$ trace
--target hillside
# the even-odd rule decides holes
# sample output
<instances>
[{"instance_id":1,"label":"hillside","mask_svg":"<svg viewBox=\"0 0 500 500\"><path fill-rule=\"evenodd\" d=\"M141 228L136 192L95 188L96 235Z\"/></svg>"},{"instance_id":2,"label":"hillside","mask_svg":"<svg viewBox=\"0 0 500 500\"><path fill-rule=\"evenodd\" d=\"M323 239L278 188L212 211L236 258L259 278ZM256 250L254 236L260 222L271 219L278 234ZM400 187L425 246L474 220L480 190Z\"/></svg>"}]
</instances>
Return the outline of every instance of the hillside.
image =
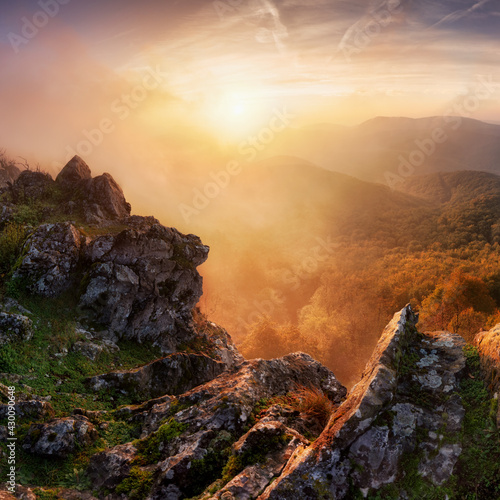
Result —
<instances>
[{"instance_id":1,"label":"hillside","mask_svg":"<svg viewBox=\"0 0 500 500\"><path fill-rule=\"evenodd\" d=\"M341 381L349 386L356 379L373 349L379 333L395 311L409 302L422 309L421 322L432 329L448 328L453 318L452 308L456 306L462 317L452 328L465 335L473 335L474 329L487 328L494 322L500 302L498 264L500 179L494 174L469 171L409 177L399 191L324 169L291 156L264 161L243 172L193 223L194 230L212 245L211 259L200 268L205 280L205 293L201 303L204 311L229 330L244 353L249 356L275 357L300 347L335 370ZM444 296L456 297L455 289L464 283L477 290L448 306ZM344 359L351 360L345 368Z\"/></svg>"}]
</instances>

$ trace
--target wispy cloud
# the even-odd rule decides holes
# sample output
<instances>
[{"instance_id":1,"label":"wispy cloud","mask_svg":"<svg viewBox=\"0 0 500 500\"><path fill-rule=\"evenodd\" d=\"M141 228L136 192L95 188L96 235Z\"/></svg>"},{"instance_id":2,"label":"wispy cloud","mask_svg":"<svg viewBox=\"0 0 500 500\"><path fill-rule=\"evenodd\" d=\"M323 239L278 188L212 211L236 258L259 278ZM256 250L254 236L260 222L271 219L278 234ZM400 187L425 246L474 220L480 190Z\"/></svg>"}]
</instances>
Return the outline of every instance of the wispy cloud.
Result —
<instances>
[{"instance_id":1,"label":"wispy cloud","mask_svg":"<svg viewBox=\"0 0 500 500\"><path fill-rule=\"evenodd\" d=\"M467 9L457 10L445 16L437 22L430 27L431 29L438 27L443 24L448 23L453 23L467 16L477 10L481 8L492 0L480 0L473 5Z\"/></svg>"}]
</instances>

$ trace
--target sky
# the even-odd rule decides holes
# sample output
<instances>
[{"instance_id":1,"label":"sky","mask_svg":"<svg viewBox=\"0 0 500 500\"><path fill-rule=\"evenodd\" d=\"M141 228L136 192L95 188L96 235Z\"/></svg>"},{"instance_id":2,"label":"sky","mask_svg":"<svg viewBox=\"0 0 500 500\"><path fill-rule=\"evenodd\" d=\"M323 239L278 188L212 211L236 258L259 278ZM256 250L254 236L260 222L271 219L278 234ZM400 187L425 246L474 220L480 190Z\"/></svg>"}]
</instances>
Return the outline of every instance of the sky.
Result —
<instances>
[{"instance_id":1,"label":"sky","mask_svg":"<svg viewBox=\"0 0 500 500\"><path fill-rule=\"evenodd\" d=\"M480 108L475 110L473 118L500 123L499 93L500 77L500 2L496 0L168 0L16 0L0 0L0 147L56 173L75 152L81 155L97 173L109 170L128 192L134 190L133 205L150 212L151 200L167 198L177 205L203 168L213 169L226 164L235 153L232 148L271 123L277 112L291 117L293 128L323 123L351 126L380 115L418 117L446 114L456 100L478 92L479 81L488 81L488 95L482 96Z\"/></svg>"}]
</instances>

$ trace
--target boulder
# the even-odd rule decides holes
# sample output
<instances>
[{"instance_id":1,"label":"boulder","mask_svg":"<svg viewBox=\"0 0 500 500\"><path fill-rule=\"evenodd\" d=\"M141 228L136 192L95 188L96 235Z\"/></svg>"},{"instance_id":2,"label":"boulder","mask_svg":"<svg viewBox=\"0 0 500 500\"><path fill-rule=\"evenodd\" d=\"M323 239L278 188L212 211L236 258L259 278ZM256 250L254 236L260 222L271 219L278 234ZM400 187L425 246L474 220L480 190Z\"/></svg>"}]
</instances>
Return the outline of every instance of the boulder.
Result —
<instances>
[{"instance_id":1,"label":"boulder","mask_svg":"<svg viewBox=\"0 0 500 500\"><path fill-rule=\"evenodd\" d=\"M205 355L177 353L150 363L134 370L108 373L87 379L86 384L95 392L102 390L120 392L134 397L138 401L156 398L166 394L179 395L195 387L212 380L226 370L226 365Z\"/></svg>"},{"instance_id":2,"label":"boulder","mask_svg":"<svg viewBox=\"0 0 500 500\"><path fill-rule=\"evenodd\" d=\"M80 256L80 251L84 242L82 234L70 223L45 224L39 226L26 242L23 249L23 256L20 264L14 273L13 278L27 282L29 292L48 297L54 297L59 295L74 284L74 275Z\"/></svg>"},{"instance_id":3,"label":"boulder","mask_svg":"<svg viewBox=\"0 0 500 500\"><path fill-rule=\"evenodd\" d=\"M55 182L50 175L42 172L33 171L29 170L25 170L18 176L13 185L11 190L14 203L27 203L34 200L41 200L50 197Z\"/></svg>"},{"instance_id":4,"label":"boulder","mask_svg":"<svg viewBox=\"0 0 500 500\"><path fill-rule=\"evenodd\" d=\"M33 333L33 322L27 317L22 315L4 312L0 312L0 345L8 343L29 341L32 337Z\"/></svg>"},{"instance_id":5,"label":"boulder","mask_svg":"<svg viewBox=\"0 0 500 500\"><path fill-rule=\"evenodd\" d=\"M250 500L256 498L274 478L279 476L283 468L296 450L305 448L311 443L296 431L276 421L260 421L247 433L243 436L233 445L232 454L235 463L240 463L243 470L235 475L213 498L218 499L232 498L240 500Z\"/></svg>"},{"instance_id":6,"label":"boulder","mask_svg":"<svg viewBox=\"0 0 500 500\"><path fill-rule=\"evenodd\" d=\"M91 171L88 165L76 154L65 166L61 171L56 178L56 183L61 186L62 189L69 191L73 190L79 186L81 182L92 178Z\"/></svg>"},{"instance_id":7,"label":"boulder","mask_svg":"<svg viewBox=\"0 0 500 500\"><path fill-rule=\"evenodd\" d=\"M32 424L23 442L23 449L33 454L45 457L64 458L77 449L89 446L97 439L98 434L95 428L86 417L79 415L70 417L55 419L43 424Z\"/></svg>"},{"instance_id":8,"label":"boulder","mask_svg":"<svg viewBox=\"0 0 500 500\"><path fill-rule=\"evenodd\" d=\"M109 173L105 173L101 175L85 182L84 192L85 202L85 210L84 212L86 220L90 223L95 222L100 223L103 219L114 220L121 219L130 215L131 210L131 206L126 200L121 188Z\"/></svg>"},{"instance_id":9,"label":"boulder","mask_svg":"<svg viewBox=\"0 0 500 500\"><path fill-rule=\"evenodd\" d=\"M108 172L93 178L89 166L78 156L74 156L65 166L57 176L56 183L61 188L66 200L63 206L64 211L69 214L78 214L83 217L86 223L93 224L103 224L113 221L118 221L130 215L131 207L126 200L121 188Z\"/></svg>"}]
</instances>

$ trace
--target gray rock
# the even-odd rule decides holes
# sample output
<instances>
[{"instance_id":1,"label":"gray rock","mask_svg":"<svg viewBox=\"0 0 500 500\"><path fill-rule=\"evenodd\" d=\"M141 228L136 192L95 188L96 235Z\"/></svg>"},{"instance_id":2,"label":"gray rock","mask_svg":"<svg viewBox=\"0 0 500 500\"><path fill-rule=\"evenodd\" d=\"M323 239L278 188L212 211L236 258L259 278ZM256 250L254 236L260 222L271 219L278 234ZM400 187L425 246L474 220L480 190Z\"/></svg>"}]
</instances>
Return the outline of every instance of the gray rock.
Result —
<instances>
[{"instance_id":1,"label":"gray rock","mask_svg":"<svg viewBox=\"0 0 500 500\"><path fill-rule=\"evenodd\" d=\"M34 421L44 418L53 417L55 413L49 402L37 400L29 400L25 401L16 401L15 406L16 417L19 419L24 419ZM9 408L7 404L0 404L0 419L4 419L7 418Z\"/></svg>"},{"instance_id":2,"label":"gray rock","mask_svg":"<svg viewBox=\"0 0 500 500\"><path fill-rule=\"evenodd\" d=\"M110 490L115 488L129 475L131 467L131 463L136 456L137 452L136 448L130 443L117 446L111 449L92 456L90 465L88 471L94 490L98 490L102 488Z\"/></svg>"},{"instance_id":3,"label":"gray rock","mask_svg":"<svg viewBox=\"0 0 500 500\"><path fill-rule=\"evenodd\" d=\"M90 445L97 439L98 435L97 431L87 418L79 415L52 420L44 424L32 424L30 427L22 445L25 450L33 454L46 457L50 457L65 458L78 447L85 447Z\"/></svg>"},{"instance_id":4,"label":"gray rock","mask_svg":"<svg viewBox=\"0 0 500 500\"><path fill-rule=\"evenodd\" d=\"M86 208L85 215L88 222L102 222L102 220L118 220L129 216L131 211L131 206L126 200L121 188L109 173L104 174L84 182L84 196L86 200L85 206Z\"/></svg>"},{"instance_id":5,"label":"gray rock","mask_svg":"<svg viewBox=\"0 0 500 500\"><path fill-rule=\"evenodd\" d=\"M172 395L179 395L195 387L212 380L226 370L226 365L207 356L194 354L178 353L155 361L136 369L128 371L114 372L96 376L86 380L86 384L94 391L107 390L114 390L135 397L138 402L160 397L167 394Z\"/></svg>"},{"instance_id":6,"label":"gray rock","mask_svg":"<svg viewBox=\"0 0 500 500\"><path fill-rule=\"evenodd\" d=\"M68 289L74 282L74 273L78 264L84 236L70 223L58 223L56 224L44 224L38 227L34 233L29 237L24 246L22 260L14 275L14 279L19 279L29 281L28 290L33 293L48 297L55 297Z\"/></svg>"},{"instance_id":7,"label":"gray rock","mask_svg":"<svg viewBox=\"0 0 500 500\"><path fill-rule=\"evenodd\" d=\"M0 312L0 345L8 343L29 341L32 337L33 333L33 322L27 317L22 315Z\"/></svg>"},{"instance_id":8,"label":"gray rock","mask_svg":"<svg viewBox=\"0 0 500 500\"><path fill-rule=\"evenodd\" d=\"M118 337L143 342L147 341L157 343L165 353L176 351L179 345L195 338L196 334L192 326L192 310L202 294L202 279L195 268L207 259L208 249L197 237L181 235L178 231L155 224L138 229L128 229L115 236L107 235L96 238L85 248L85 257L90 263L90 269L84 280L85 286L79 304L80 311L87 320L98 324Z\"/></svg>"},{"instance_id":9,"label":"gray rock","mask_svg":"<svg viewBox=\"0 0 500 500\"><path fill-rule=\"evenodd\" d=\"M243 458L247 456L259 456L263 457L259 462L246 466L242 472L238 474L223 488L213 497L217 499L230 498L245 500L255 499L275 477L279 476L284 467L297 448L303 448L310 444L308 440L297 432L276 421L260 422L254 426L248 433L241 437L233 447L233 456Z\"/></svg>"}]
</instances>

